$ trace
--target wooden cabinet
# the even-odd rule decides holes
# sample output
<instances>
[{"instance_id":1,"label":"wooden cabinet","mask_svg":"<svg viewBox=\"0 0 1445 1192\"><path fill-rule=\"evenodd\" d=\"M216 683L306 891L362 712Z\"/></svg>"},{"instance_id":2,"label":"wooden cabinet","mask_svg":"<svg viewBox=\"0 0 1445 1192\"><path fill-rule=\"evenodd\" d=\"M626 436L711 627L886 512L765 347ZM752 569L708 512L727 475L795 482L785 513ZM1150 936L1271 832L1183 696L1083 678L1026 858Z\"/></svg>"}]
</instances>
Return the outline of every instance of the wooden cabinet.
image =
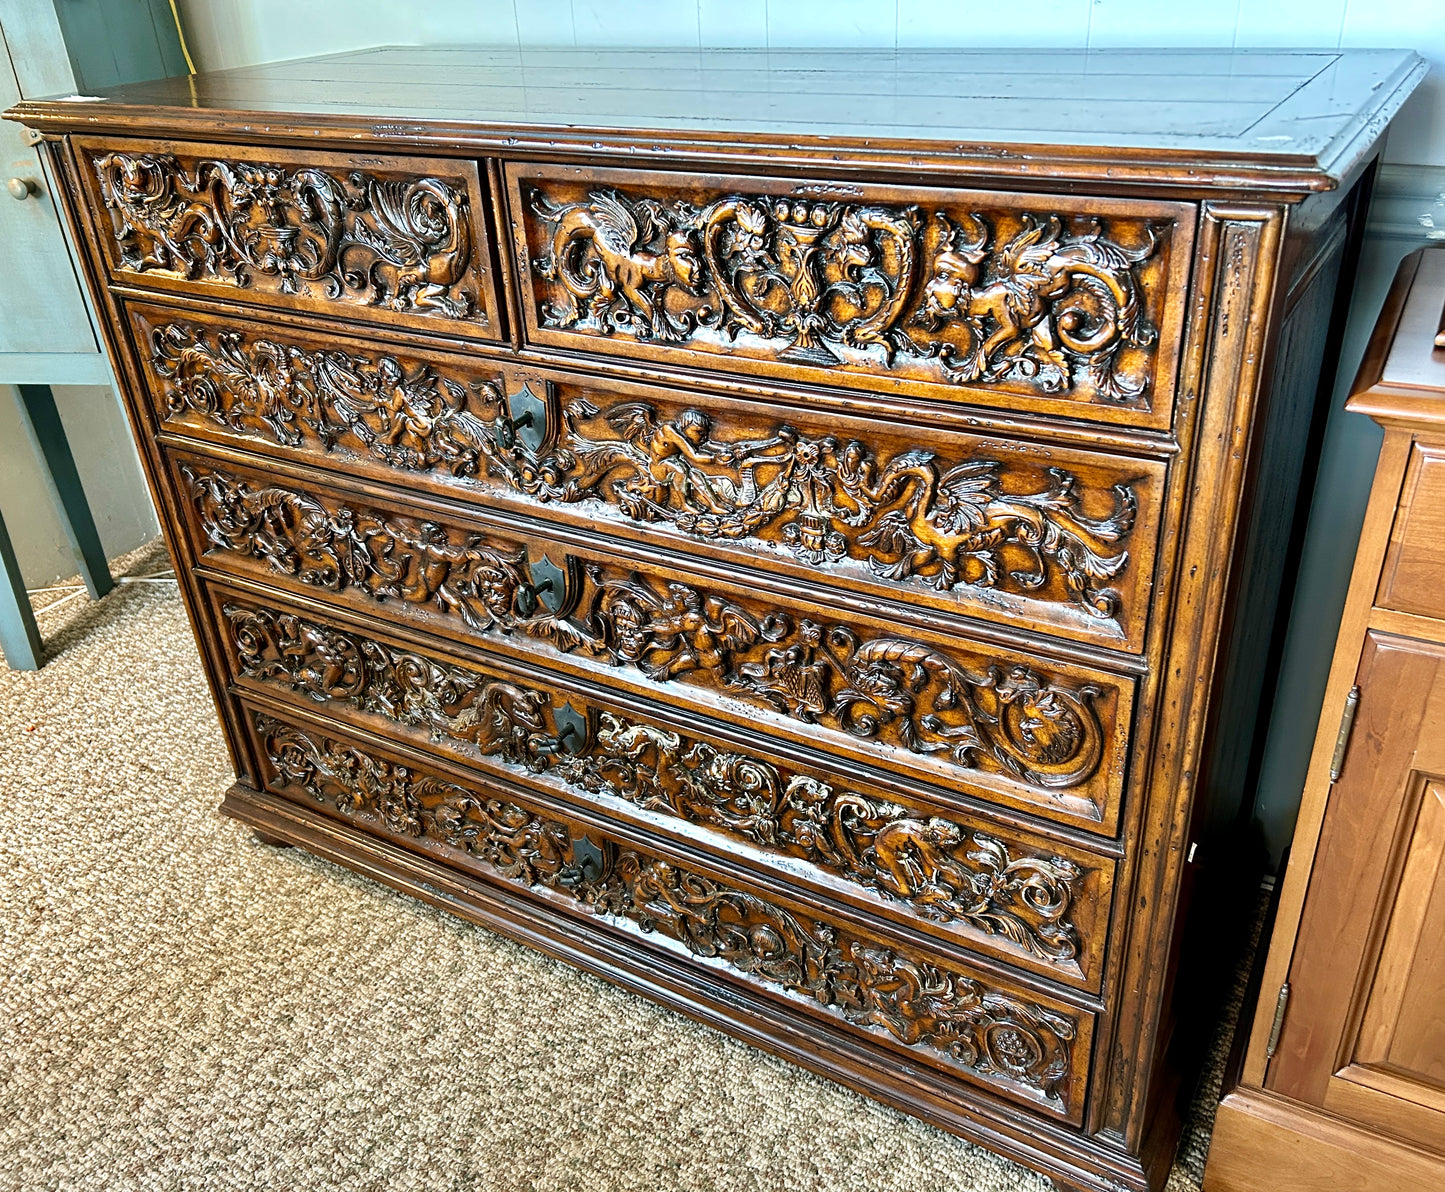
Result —
<instances>
[{"instance_id":1,"label":"wooden cabinet","mask_svg":"<svg viewBox=\"0 0 1445 1192\"><path fill-rule=\"evenodd\" d=\"M149 85L79 103L31 103L14 113L49 137L237 768L224 812L559 956L1092 1192L1159 1188L1177 1135L1175 1025L1203 1012L1174 989L1177 959L1210 964L1183 925L1193 844L1224 874L1233 860L1207 833L1238 806L1260 690L1316 395L1330 387L1330 348L1383 130L1422 70L1412 55L1057 56L998 100L973 93L979 69L1014 71L1011 55L607 52L388 49ZM1060 120L1059 88L1107 94L1110 127L1085 146Z\"/></svg>"},{"instance_id":2,"label":"wooden cabinet","mask_svg":"<svg viewBox=\"0 0 1445 1192\"><path fill-rule=\"evenodd\" d=\"M1445 447L1445 352L1432 346L1445 315L1445 250L1420 250L1403 262L1350 404L1376 418L1387 430L1353 579L1240 1085L1221 1105L1205 1181L1207 1192L1350 1186L1361 1190L1445 1185L1445 594L1443 451Z\"/></svg>"}]
</instances>

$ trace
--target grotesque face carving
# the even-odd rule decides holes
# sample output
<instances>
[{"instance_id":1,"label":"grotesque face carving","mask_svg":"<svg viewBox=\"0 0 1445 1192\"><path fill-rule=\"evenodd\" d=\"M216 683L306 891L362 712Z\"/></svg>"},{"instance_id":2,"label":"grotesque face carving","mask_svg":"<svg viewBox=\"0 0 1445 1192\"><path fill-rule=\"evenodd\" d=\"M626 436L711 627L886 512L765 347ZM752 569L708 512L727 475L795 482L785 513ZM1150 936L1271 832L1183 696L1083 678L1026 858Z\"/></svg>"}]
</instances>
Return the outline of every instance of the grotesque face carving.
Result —
<instances>
[{"instance_id":1,"label":"grotesque face carving","mask_svg":"<svg viewBox=\"0 0 1445 1192\"><path fill-rule=\"evenodd\" d=\"M925 289L924 309L927 314L935 319L947 319L962 307L966 307L973 287L978 282L984 254L980 252L960 252L945 250L937 255L934 262L934 271Z\"/></svg>"},{"instance_id":2,"label":"grotesque face carving","mask_svg":"<svg viewBox=\"0 0 1445 1192\"><path fill-rule=\"evenodd\" d=\"M612 603L609 610L614 647L618 656L626 662L637 662L647 651L650 641L647 612L633 601L621 597Z\"/></svg>"},{"instance_id":3,"label":"grotesque face carving","mask_svg":"<svg viewBox=\"0 0 1445 1192\"><path fill-rule=\"evenodd\" d=\"M1062 764L1073 758L1079 751L1083 729L1076 715L1056 693L1045 689L1025 696L1015 707L1020 738L1029 747L1031 754L1044 764Z\"/></svg>"},{"instance_id":4,"label":"grotesque face carving","mask_svg":"<svg viewBox=\"0 0 1445 1192\"><path fill-rule=\"evenodd\" d=\"M476 585L483 606L491 617L500 622L506 623L512 616L517 584L514 577L506 568L498 566L484 566L478 570Z\"/></svg>"}]
</instances>

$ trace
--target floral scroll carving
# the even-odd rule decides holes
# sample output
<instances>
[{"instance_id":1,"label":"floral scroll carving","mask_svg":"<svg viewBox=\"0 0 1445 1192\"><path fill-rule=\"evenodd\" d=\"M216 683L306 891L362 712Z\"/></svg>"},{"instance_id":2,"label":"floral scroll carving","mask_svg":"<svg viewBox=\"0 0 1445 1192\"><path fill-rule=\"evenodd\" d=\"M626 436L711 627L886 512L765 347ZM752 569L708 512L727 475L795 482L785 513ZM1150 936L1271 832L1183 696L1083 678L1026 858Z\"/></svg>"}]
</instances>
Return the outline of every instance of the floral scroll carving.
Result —
<instances>
[{"instance_id":1,"label":"floral scroll carving","mask_svg":"<svg viewBox=\"0 0 1445 1192\"><path fill-rule=\"evenodd\" d=\"M207 541L214 548L263 560L271 569L306 584L335 591L356 590L377 601L396 600L458 617L473 630L510 629L535 614L542 589L530 579L524 550L490 543L480 535L456 531L435 522L327 504L302 492L276 486L256 487L217 471L185 464L180 466Z\"/></svg>"},{"instance_id":2,"label":"floral scroll carving","mask_svg":"<svg viewBox=\"0 0 1445 1192\"><path fill-rule=\"evenodd\" d=\"M865 637L845 624L825 624L672 581L661 587L641 576L568 559L565 566L529 561L526 548L398 515L385 516L280 487L255 488L222 472L184 464L181 469L207 540L214 548L263 560L273 569L315 587L359 591L374 601L395 599L457 617L478 633L522 633L566 653L583 651L661 682L678 679L727 691L792 718L901 747L915 754L946 756L960 766L995 771L1047 789L1073 788L1093 775L1103 755L1104 733L1092 703L1102 692L1090 683L1071 688L1019 663L982 662L976 671L933 646L894 635Z\"/></svg>"},{"instance_id":3,"label":"floral scroll carving","mask_svg":"<svg viewBox=\"0 0 1445 1192\"><path fill-rule=\"evenodd\" d=\"M523 188L532 214L545 232L545 250L533 255L533 269L543 284L539 313L546 327L678 344L726 343L745 333L764 344L770 358L830 368L861 352L886 371L902 361L921 365L939 381L982 385L1011 384L1028 390L1133 405L1146 403L1148 353L1158 334L1145 312L1138 267L1157 253L1157 232L1146 223L1132 229L1127 241L1111 238L1101 221L1077 230L1056 214L930 214L915 206L727 194L703 205L598 188L575 202L550 197L545 182Z\"/></svg>"},{"instance_id":4,"label":"floral scroll carving","mask_svg":"<svg viewBox=\"0 0 1445 1192\"><path fill-rule=\"evenodd\" d=\"M498 468L518 433L498 385L487 381L457 381L425 366L406 367L395 355L382 353L371 359L330 347L309 351L270 337L249 341L239 331L217 330L213 342L202 329L182 323L167 323L151 329L149 365L164 384L169 415L191 412L241 433L260 433L290 448L313 442L328 451L343 441L397 469L420 472L442 469L456 476L472 476Z\"/></svg>"},{"instance_id":5,"label":"floral scroll carving","mask_svg":"<svg viewBox=\"0 0 1445 1192\"><path fill-rule=\"evenodd\" d=\"M317 292L334 301L350 293L366 304L457 320L479 318L469 200L465 186L433 177L395 177L353 170L343 176L321 169L205 157L188 166L170 154L110 152L93 159L103 202L112 211L120 263L136 273L157 270L245 287L261 284L287 295Z\"/></svg>"},{"instance_id":6,"label":"floral scroll carving","mask_svg":"<svg viewBox=\"0 0 1445 1192\"><path fill-rule=\"evenodd\" d=\"M385 646L360 634L338 631L292 614L228 603L224 609L243 675L288 687L320 702L340 702L428 732L433 738L535 773L545 773L581 791L612 796L791 855L908 905L917 913L944 922L961 921L1050 962L1067 963L1079 955L1079 934L1069 917L1083 870L1065 857L1033 855L995 837L940 817L923 817L896 804L839 789L815 777L605 711L593 715L555 704L550 693Z\"/></svg>"},{"instance_id":7,"label":"floral scroll carving","mask_svg":"<svg viewBox=\"0 0 1445 1192\"><path fill-rule=\"evenodd\" d=\"M804 723L817 723L924 755L943 755L961 766L1000 772L1049 790L1076 787L1095 774L1103 754L1104 734L1092 703L1101 691L1090 683L1074 688L1051 680L1023 664L987 664L974 671L935 647L899 636L863 637L847 625L822 623L770 609L758 612L675 581L663 592L638 577L610 578L589 567L589 596L582 624L592 628L609 657L660 681L700 672L713 677L724 689Z\"/></svg>"},{"instance_id":8,"label":"floral scroll carving","mask_svg":"<svg viewBox=\"0 0 1445 1192\"><path fill-rule=\"evenodd\" d=\"M1060 467L1047 468L1045 486L1028 488L999 460L980 457L949 463L927 448L881 456L861 440L804 434L782 422L762 437L720 437L708 413L687 407L668 418L647 401L617 402L602 412L585 399L570 401L545 437L531 410L515 417L499 384L403 364L395 355L360 356L332 348L309 351L269 338L247 343L238 332L219 330L212 341L200 329L167 322L150 331L150 367L163 381L171 413L189 410L237 431L261 433L291 447L309 439L328 450L340 440L398 469L489 477L544 503L599 500L634 520L666 523L705 539L774 541L813 567L858 558L878 577L900 582L915 579L943 590L972 587L1040 594L1056 576L1066 600L1098 619L1116 617L1120 598L1110 585L1126 568L1139 499L1127 483L1113 486L1108 514L1090 518L1081 507L1076 476Z\"/></svg>"},{"instance_id":9,"label":"floral scroll carving","mask_svg":"<svg viewBox=\"0 0 1445 1192\"><path fill-rule=\"evenodd\" d=\"M629 846L574 833L569 824L383 758L361 748L257 714L256 725L279 786L294 788L346 815L378 819L395 835L434 840L478 858L507 880L543 889L589 907L593 912L673 940L694 955L720 961L739 973L812 1001L861 1029L884 1033L905 1046L929 1049L950 1065L1009 1084L1062 1109L1078 1026L1067 1014L993 990L976 979L790 911Z\"/></svg>"},{"instance_id":10,"label":"floral scroll carving","mask_svg":"<svg viewBox=\"0 0 1445 1192\"><path fill-rule=\"evenodd\" d=\"M575 486L559 493L598 493L637 520L670 522L686 532L710 539L776 538L797 558L817 567L845 558L861 558L876 576L896 581L917 577L943 591L965 586L1035 592L1057 573L1071 602L1100 619L1118 612L1118 594L1106 585L1127 567L1129 553L1117 546L1132 530L1139 506L1133 489L1123 483L1113 488L1113 509L1106 517L1090 518L1080 509L1075 476L1060 468L1048 468L1049 485L1041 491L1019 492L1005 482L1005 464L982 457L949 466L929 449L910 450L881 459L861 441L806 436L784 423L760 440L715 440L710 416L693 408L666 420L647 402L614 405L604 416L617 438L601 442L583 429L583 420L598 417L595 408L575 404L564 413L567 455L574 461ZM1015 550L1027 563L1009 568L1003 561L1006 549Z\"/></svg>"}]
</instances>

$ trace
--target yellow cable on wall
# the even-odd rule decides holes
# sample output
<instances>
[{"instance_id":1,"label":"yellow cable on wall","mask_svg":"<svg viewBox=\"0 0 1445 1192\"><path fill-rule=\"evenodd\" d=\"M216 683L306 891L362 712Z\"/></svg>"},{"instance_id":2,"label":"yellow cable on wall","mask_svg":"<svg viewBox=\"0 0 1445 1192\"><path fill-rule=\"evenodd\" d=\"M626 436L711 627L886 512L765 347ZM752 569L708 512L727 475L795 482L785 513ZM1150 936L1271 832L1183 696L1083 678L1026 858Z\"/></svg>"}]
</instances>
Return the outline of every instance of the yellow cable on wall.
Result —
<instances>
[{"instance_id":1,"label":"yellow cable on wall","mask_svg":"<svg viewBox=\"0 0 1445 1192\"><path fill-rule=\"evenodd\" d=\"M176 0L169 0L170 7L177 33L180 47L189 72L192 76L198 72L190 55L177 9Z\"/></svg>"}]
</instances>

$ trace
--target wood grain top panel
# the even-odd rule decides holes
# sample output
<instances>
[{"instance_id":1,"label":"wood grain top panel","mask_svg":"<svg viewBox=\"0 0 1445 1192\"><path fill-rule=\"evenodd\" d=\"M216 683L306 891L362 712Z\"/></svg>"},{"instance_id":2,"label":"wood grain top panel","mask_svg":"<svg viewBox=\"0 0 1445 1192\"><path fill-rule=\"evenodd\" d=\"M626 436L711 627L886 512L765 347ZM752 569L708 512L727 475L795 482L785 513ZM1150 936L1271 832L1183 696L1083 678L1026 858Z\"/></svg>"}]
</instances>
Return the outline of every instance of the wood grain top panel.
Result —
<instances>
[{"instance_id":1,"label":"wood grain top panel","mask_svg":"<svg viewBox=\"0 0 1445 1192\"><path fill-rule=\"evenodd\" d=\"M1039 177L1153 178L1182 169L1191 187L1247 184L1264 189L1329 189L1350 171L1425 72L1419 57L1404 50L1326 51L1056 50L546 49L387 47L108 89L102 96L70 97L19 104L14 117L51 130L142 125L225 127L228 112L262 116L245 124L247 137L264 139L306 125L308 139L345 127L351 138L460 144L498 138L519 149L577 143L596 151L675 155L686 145L704 152L745 146L874 156L892 144L935 156L951 170Z\"/></svg>"}]
</instances>

